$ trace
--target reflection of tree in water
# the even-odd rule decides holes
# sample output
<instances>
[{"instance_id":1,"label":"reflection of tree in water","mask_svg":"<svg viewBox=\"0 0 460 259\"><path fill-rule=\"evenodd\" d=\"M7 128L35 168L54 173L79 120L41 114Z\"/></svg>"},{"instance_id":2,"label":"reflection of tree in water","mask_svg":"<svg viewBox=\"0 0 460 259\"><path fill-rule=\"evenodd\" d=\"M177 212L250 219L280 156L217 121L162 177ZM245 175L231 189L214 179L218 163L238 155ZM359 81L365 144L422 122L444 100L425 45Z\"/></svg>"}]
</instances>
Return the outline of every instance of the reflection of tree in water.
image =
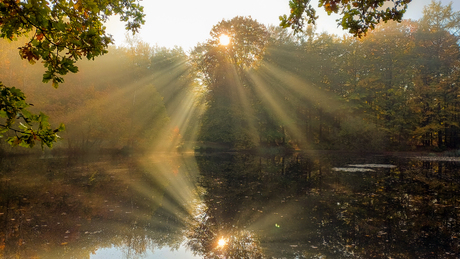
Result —
<instances>
[{"instance_id":1,"label":"reflection of tree in water","mask_svg":"<svg viewBox=\"0 0 460 259\"><path fill-rule=\"evenodd\" d=\"M207 259L218 258L234 258L257 259L265 258L257 238L252 231L244 230L238 230L237 228L233 228L224 227L225 224L220 225L212 214L213 210L206 208L204 210L199 212L189 230L187 235L188 241L187 245L191 248L195 255L202 256Z\"/></svg>"},{"instance_id":2,"label":"reflection of tree in water","mask_svg":"<svg viewBox=\"0 0 460 259\"><path fill-rule=\"evenodd\" d=\"M181 173L174 173L170 163L164 168L158 168L165 165L153 163L149 160L140 162L135 159L92 159L88 162L84 159L58 159L40 160L21 157L17 159L0 160L0 258L87 258L91 253L103 248L121 248L127 258L140 258L149 250L153 251L166 246L176 250L184 240L183 234L188 221L186 201L178 199L178 192L185 196L188 190L184 188L187 178ZM176 184L181 185L180 191Z\"/></svg>"},{"instance_id":3,"label":"reflection of tree in water","mask_svg":"<svg viewBox=\"0 0 460 259\"><path fill-rule=\"evenodd\" d=\"M148 250L154 250L155 246L155 244L152 240L148 239L144 236L136 235L125 235L123 240L122 249L124 257L124 258L133 259L142 258L144 257L144 253Z\"/></svg>"},{"instance_id":4,"label":"reflection of tree in water","mask_svg":"<svg viewBox=\"0 0 460 259\"><path fill-rule=\"evenodd\" d=\"M278 156L259 157L246 154L195 157L197 162L179 164L182 171L177 173L178 164L171 168L170 163L155 164L130 160L78 162L64 159L40 161L21 158L17 161L0 161L0 258L84 258L97 249L114 247L125 248L125 256L131 258L140 256L146 251L165 247L178 248L188 237L188 245L197 254L211 258L225 257L236 258L349 258L457 258L459 254L460 174L458 161L409 160L381 157L372 158L354 157L341 154ZM358 163L383 163L396 165L396 168L374 168L372 172L333 171L331 167L342 167ZM201 199L194 199L196 190L187 190L185 182L196 178L197 164L200 171ZM202 206L187 206L185 197L196 202ZM222 237L228 241L226 246L218 247L218 242ZM191 207L200 208L194 215Z\"/></svg>"},{"instance_id":5,"label":"reflection of tree in water","mask_svg":"<svg viewBox=\"0 0 460 259\"><path fill-rule=\"evenodd\" d=\"M353 157L342 154L321 156L303 155L279 157L260 157L238 154L234 155L202 157L197 159L202 177L201 184L206 190L203 199L208 208L201 231L210 243L199 243L198 250L214 245L223 230L244 229L256 234L266 257L288 258L456 258L460 252L458 246L460 194L458 162L423 162L383 157ZM394 168L373 168L373 172L333 172L332 167L364 162L398 165Z\"/></svg>"}]
</instances>

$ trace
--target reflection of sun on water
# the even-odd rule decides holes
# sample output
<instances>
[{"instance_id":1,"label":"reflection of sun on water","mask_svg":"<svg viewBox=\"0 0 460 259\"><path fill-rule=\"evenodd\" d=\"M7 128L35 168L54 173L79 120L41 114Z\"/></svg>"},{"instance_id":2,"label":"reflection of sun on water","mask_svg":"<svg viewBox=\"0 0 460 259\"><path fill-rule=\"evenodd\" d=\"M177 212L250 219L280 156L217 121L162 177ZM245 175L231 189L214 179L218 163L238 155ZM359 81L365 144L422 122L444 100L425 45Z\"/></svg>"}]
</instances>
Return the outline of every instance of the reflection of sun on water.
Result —
<instances>
[{"instance_id":1,"label":"reflection of sun on water","mask_svg":"<svg viewBox=\"0 0 460 259\"><path fill-rule=\"evenodd\" d=\"M221 238L218 242L218 247L224 247L227 243L225 239L223 238Z\"/></svg>"},{"instance_id":2,"label":"reflection of sun on water","mask_svg":"<svg viewBox=\"0 0 460 259\"><path fill-rule=\"evenodd\" d=\"M228 35L224 34L223 34L219 36L219 44L225 46L229 44L230 42L230 37Z\"/></svg>"}]
</instances>

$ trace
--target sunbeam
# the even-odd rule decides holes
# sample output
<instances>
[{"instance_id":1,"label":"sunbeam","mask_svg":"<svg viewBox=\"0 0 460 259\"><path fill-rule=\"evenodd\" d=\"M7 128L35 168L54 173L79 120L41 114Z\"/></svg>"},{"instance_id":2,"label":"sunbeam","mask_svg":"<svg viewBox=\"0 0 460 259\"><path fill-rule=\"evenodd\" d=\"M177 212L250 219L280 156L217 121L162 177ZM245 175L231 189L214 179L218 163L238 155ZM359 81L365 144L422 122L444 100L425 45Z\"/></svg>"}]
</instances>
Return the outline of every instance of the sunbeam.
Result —
<instances>
[{"instance_id":1,"label":"sunbeam","mask_svg":"<svg viewBox=\"0 0 460 259\"><path fill-rule=\"evenodd\" d=\"M308 82L306 82L291 72L281 69L274 64L264 62L260 70L271 76L284 83L283 86L290 90L299 97L307 99L312 102L317 104L326 111L333 113L340 109L343 109L345 105L343 102L337 102L338 97L337 97L332 93L319 90L317 86L313 86Z\"/></svg>"},{"instance_id":2,"label":"sunbeam","mask_svg":"<svg viewBox=\"0 0 460 259\"><path fill-rule=\"evenodd\" d=\"M257 95L261 98L265 106L269 108L275 115L278 120L282 122L282 123L286 128L295 138L300 140L304 140L306 138L302 134L301 130L295 125L293 123L295 120L295 114L289 114L284 111L288 111L288 109L284 107L285 100L280 100L271 94L263 79L255 73L252 73L248 76L253 80Z\"/></svg>"},{"instance_id":3,"label":"sunbeam","mask_svg":"<svg viewBox=\"0 0 460 259\"><path fill-rule=\"evenodd\" d=\"M249 136L253 146L257 146L259 142L260 138L256 126L256 118L254 110L251 104L251 100L249 100L249 96L252 96L247 92L249 92L248 88L243 85L241 78L237 71L237 67L233 63L231 67L232 78L233 84L236 89L237 93L237 99L233 101L235 101L237 106L240 106L244 109L241 111L245 112L241 115L244 119L243 119L247 124L247 130L246 134Z\"/></svg>"},{"instance_id":4,"label":"sunbeam","mask_svg":"<svg viewBox=\"0 0 460 259\"><path fill-rule=\"evenodd\" d=\"M195 92L189 92L182 95L180 104L176 106L174 110L171 111L170 120L167 126L162 130L160 134L162 137L158 138L158 141L151 147L151 151L162 151L175 152L178 146L182 146L184 151L190 150L190 146L196 139L198 123L196 121L192 121L193 118L200 117L202 112L204 111L204 107L199 105L197 99L198 97ZM183 143L182 136L185 134L189 134L188 143Z\"/></svg>"}]
</instances>

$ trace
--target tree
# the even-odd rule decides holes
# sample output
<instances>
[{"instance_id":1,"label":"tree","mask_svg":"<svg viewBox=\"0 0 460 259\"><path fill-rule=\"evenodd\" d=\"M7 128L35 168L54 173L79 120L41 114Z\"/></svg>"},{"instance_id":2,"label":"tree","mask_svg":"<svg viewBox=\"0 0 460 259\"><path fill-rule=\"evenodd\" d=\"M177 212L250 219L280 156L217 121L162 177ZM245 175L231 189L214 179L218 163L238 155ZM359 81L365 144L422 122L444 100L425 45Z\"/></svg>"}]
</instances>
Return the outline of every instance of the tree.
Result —
<instances>
[{"instance_id":1,"label":"tree","mask_svg":"<svg viewBox=\"0 0 460 259\"><path fill-rule=\"evenodd\" d=\"M431 4L424 9L424 15L420 21L420 27L416 35L416 46L415 50L417 75L414 84L414 89L418 98L413 101L413 108L419 116L420 125L414 131L415 137L421 138L424 146L434 146L435 143L440 148L450 147L455 148L459 146L458 140L454 140L458 134L459 123L458 118L458 71L460 67L460 50L458 43L460 38L458 34L460 27L460 12L453 12L452 5L442 6L440 2L431 1Z\"/></svg>"},{"instance_id":2,"label":"tree","mask_svg":"<svg viewBox=\"0 0 460 259\"><path fill-rule=\"evenodd\" d=\"M346 29L352 34L360 37L365 35L369 29L374 29L375 25L382 21L386 22L390 20L401 22L403 14L406 12L407 6L412 0L369 0L365 1L359 0L319 0L319 7L323 7L328 14L341 12L342 18L337 20L338 25ZM309 24L314 24L317 18L315 9L310 4L311 0L290 0L289 4L291 11L289 18L287 15L279 16L281 21L280 26L287 28L290 27L297 32L303 29L305 20Z\"/></svg>"},{"instance_id":3,"label":"tree","mask_svg":"<svg viewBox=\"0 0 460 259\"><path fill-rule=\"evenodd\" d=\"M239 147L246 148L254 144L257 138L253 135L255 131L252 122L253 111L250 105L252 97L245 74L249 70L255 68L263 58L268 41L268 32L264 25L249 17L236 17L230 20L223 20L212 28L211 33L212 38L205 43L197 46L191 54L196 71L208 92L207 97L208 111L204 114L199 136L199 140L222 143L227 147ZM225 46L219 44L220 35L227 35L231 40L229 44Z\"/></svg>"},{"instance_id":4,"label":"tree","mask_svg":"<svg viewBox=\"0 0 460 259\"><path fill-rule=\"evenodd\" d=\"M354 100L358 100L365 108L364 110L368 116L372 117L371 121L385 129L389 135L388 143L396 145L400 145L402 140L410 138L409 134L414 126L413 122L414 114L411 114L410 108L406 101L410 98L409 88L412 84L414 72L413 66L414 60L413 55L415 32L417 28L417 23L405 20L401 23L391 22L380 25L365 38L361 40L361 55L365 56L361 62L361 79L354 88Z\"/></svg>"},{"instance_id":5,"label":"tree","mask_svg":"<svg viewBox=\"0 0 460 259\"><path fill-rule=\"evenodd\" d=\"M41 1L29 0L24 1L6 0L0 3L0 37L9 40L14 40L21 36L25 35L31 39L23 46L19 48L20 57L27 60L32 64L40 61L44 64L46 71L43 76L43 82L52 82L53 87L58 87L59 83L65 82L62 76L69 72L76 73L78 69L74 62L85 57L89 60L106 53L109 44L113 42L112 36L106 33L104 25L110 15L116 14L120 15L120 19L126 23L126 29L135 33L144 22L143 8L134 0L111 0L102 2L92 0L84 1L78 0L74 1L70 0ZM15 132L15 136L8 138L8 142L13 146L18 145L31 148L38 141L51 147L58 137L56 133L65 129L63 125L53 130L47 121L45 114L33 115L26 109L31 105L26 102L24 94L18 89L0 84L0 118L4 118L0 123L0 137L9 132ZM36 129L32 127L37 124Z\"/></svg>"}]
</instances>

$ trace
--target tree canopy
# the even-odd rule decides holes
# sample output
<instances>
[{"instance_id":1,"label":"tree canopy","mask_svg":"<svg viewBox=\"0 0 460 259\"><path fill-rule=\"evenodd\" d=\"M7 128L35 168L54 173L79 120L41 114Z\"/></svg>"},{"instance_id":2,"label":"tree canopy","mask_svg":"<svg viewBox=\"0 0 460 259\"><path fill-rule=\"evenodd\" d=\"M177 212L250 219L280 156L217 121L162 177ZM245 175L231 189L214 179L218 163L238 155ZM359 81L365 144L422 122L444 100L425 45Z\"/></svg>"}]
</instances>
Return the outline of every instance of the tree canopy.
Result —
<instances>
[{"instance_id":1,"label":"tree canopy","mask_svg":"<svg viewBox=\"0 0 460 259\"><path fill-rule=\"evenodd\" d=\"M386 22L390 20L401 22L403 15L407 9L407 5L413 0L369 0L365 1L359 0L319 0L318 7L323 7L328 14L341 12L342 18L337 20L339 26L347 30L352 34L360 37L366 34L369 29L374 29L376 24L382 21ZM314 24L317 18L316 11L310 4L311 0L290 0L289 4L291 11L290 16L284 15L279 17L281 21L280 26L287 28L290 27L297 32L303 30L305 26L305 21L308 24Z\"/></svg>"},{"instance_id":2,"label":"tree canopy","mask_svg":"<svg viewBox=\"0 0 460 259\"><path fill-rule=\"evenodd\" d=\"M111 15L118 14L121 20L126 22L126 29L135 33L144 22L143 7L135 0L111 0L105 1L83 0L62 0L46 1L26 0L24 1L6 0L0 2L0 37L4 39L13 40L25 35L31 39L18 49L21 58L27 60L32 64L41 61L46 69L43 75L43 82L51 82L55 88L65 80L61 77L69 72L76 73L78 69L74 62L84 57L90 59L107 53L107 46L114 41L110 35L106 33L104 24ZM47 121L44 114L34 115L27 111L28 104L23 93L17 88L10 88L0 83L0 117L5 118L5 122L0 121L0 138L8 131L14 131L16 135L7 139L10 144L28 147L33 146L38 139L49 147L57 138L56 133L64 129L63 125L53 130ZM37 124L36 128L32 127Z\"/></svg>"},{"instance_id":3,"label":"tree canopy","mask_svg":"<svg viewBox=\"0 0 460 259\"><path fill-rule=\"evenodd\" d=\"M126 21L126 29L136 33L143 22L143 8L134 0L88 1L77 0L39 1L18 1L8 0L0 2L0 20L1 32L0 37L12 40L19 36L31 34L30 41L20 48L20 56L32 63L42 60L47 70L43 77L44 82L52 81L55 87L64 80L61 76L71 72L75 73L79 69L73 64L83 57L91 59L97 56L107 53L106 47L114 41L111 36L106 33L104 24L110 15L119 14L122 21Z\"/></svg>"}]
</instances>

